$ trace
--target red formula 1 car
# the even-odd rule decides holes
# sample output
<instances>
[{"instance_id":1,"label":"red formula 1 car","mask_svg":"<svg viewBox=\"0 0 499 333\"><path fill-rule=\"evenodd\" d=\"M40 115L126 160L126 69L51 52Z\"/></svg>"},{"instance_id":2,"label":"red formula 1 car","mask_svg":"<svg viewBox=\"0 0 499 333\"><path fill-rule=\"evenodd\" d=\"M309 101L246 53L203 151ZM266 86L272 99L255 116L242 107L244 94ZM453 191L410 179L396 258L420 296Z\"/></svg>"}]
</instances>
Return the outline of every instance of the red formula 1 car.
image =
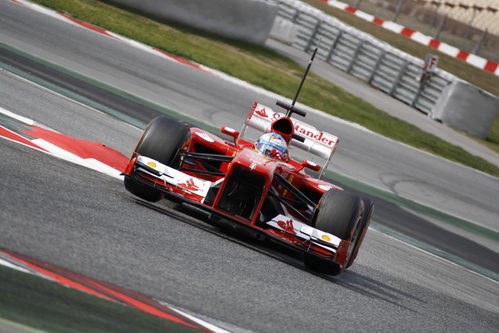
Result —
<instances>
[{"instance_id":1,"label":"red formula 1 car","mask_svg":"<svg viewBox=\"0 0 499 333\"><path fill-rule=\"evenodd\" d=\"M140 139L126 170L124 181L126 189L143 199L154 202L164 197L183 202L206 211L211 221L249 229L255 233L302 251L305 265L314 270L335 275L341 272L354 262L368 227L373 209L372 202L347 192L336 186L321 179L322 171L317 179L304 172L305 168L318 172L326 167L338 143L338 138L291 117L293 113L304 116L305 112L293 106L280 102L276 103L287 110L287 114L275 112L270 108L255 102L249 112L241 131L222 126L221 132L233 138L228 141L203 130L163 116L157 117L151 121ZM300 162L291 159L287 150L288 145L300 148L325 160L323 167L309 160ZM256 142L248 140L245 136L248 128L266 133Z\"/></svg>"}]
</instances>

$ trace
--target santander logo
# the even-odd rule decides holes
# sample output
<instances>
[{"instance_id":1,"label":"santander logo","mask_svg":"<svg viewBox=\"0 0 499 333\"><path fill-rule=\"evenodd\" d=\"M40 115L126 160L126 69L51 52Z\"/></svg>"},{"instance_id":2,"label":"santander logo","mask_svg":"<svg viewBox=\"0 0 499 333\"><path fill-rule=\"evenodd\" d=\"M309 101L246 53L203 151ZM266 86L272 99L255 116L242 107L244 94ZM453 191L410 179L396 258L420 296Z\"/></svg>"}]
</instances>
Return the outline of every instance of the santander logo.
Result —
<instances>
[{"instance_id":1,"label":"santander logo","mask_svg":"<svg viewBox=\"0 0 499 333\"><path fill-rule=\"evenodd\" d=\"M336 145L338 138L330 134L319 131L314 127L297 121L293 118L294 129L295 133L299 134L319 142L332 148ZM251 114L256 114L262 118L266 118L263 120L272 122L286 116L284 114L275 112L271 109L260 104L256 104L254 107L254 112L249 115L248 119L251 119Z\"/></svg>"},{"instance_id":2,"label":"santander logo","mask_svg":"<svg viewBox=\"0 0 499 333\"><path fill-rule=\"evenodd\" d=\"M299 133L315 140L325 144L329 146L334 147L337 141L337 139L324 132L309 128L302 127L299 123L294 125L295 133Z\"/></svg>"}]
</instances>

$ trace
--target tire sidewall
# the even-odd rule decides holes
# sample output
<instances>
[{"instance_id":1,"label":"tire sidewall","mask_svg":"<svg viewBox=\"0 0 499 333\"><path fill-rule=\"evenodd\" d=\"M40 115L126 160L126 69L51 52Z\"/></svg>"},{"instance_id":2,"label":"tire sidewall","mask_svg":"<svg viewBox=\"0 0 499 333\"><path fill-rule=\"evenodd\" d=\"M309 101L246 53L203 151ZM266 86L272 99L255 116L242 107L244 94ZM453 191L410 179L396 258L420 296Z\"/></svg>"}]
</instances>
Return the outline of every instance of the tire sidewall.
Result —
<instances>
[{"instance_id":1,"label":"tire sidewall","mask_svg":"<svg viewBox=\"0 0 499 333\"><path fill-rule=\"evenodd\" d=\"M361 198L349 192L333 189L324 193L317 206L313 221L313 226L318 229L325 232L330 233L344 240L351 241L354 233L359 231L357 228L362 219L364 211L364 204ZM355 249L355 244L354 247L350 247L345 265L340 265L331 261L320 258L312 254L306 253L304 259L305 265L308 267L326 274L336 275L342 272L350 265L351 259Z\"/></svg>"},{"instance_id":2,"label":"tire sidewall","mask_svg":"<svg viewBox=\"0 0 499 333\"><path fill-rule=\"evenodd\" d=\"M153 119L149 124L140 139L135 149L137 154L151 158L161 163L175 168L179 167L180 161L178 157L180 151L184 150L188 150L191 142L191 134L189 128L183 123L174 119L162 115Z\"/></svg>"},{"instance_id":3,"label":"tire sidewall","mask_svg":"<svg viewBox=\"0 0 499 333\"><path fill-rule=\"evenodd\" d=\"M162 115L151 120L138 142L135 148L134 157L136 154L148 157L161 163L174 168L178 168L182 162L178 152L189 149L191 142L191 133L186 124ZM156 202L162 199L164 195L161 191L139 181L130 176L125 177L124 182L125 187L128 191L141 198L147 201Z\"/></svg>"}]
</instances>

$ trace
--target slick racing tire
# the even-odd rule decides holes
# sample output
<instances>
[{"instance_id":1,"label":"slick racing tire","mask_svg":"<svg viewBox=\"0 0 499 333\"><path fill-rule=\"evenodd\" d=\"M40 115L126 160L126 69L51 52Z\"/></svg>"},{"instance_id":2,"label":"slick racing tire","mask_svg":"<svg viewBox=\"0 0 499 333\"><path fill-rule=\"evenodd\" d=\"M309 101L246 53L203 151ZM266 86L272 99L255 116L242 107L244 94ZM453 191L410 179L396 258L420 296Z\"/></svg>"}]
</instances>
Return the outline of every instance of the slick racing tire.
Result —
<instances>
[{"instance_id":1,"label":"slick racing tire","mask_svg":"<svg viewBox=\"0 0 499 333\"><path fill-rule=\"evenodd\" d=\"M146 156L171 167L178 168L181 162L179 156L181 150L187 150L190 143L190 130L185 124L165 116L158 116L150 122L139 141L134 151L142 156ZM136 180L132 177L125 177L124 183L127 190L146 201L157 202L164 196L159 190Z\"/></svg>"},{"instance_id":2,"label":"slick racing tire","mask_svg":"<svg viewBox=\"0 0 499 333\"><path fill-rule=\"evenodd\" d=\"M337 190L330 190L324 193L317 207L313 222L314 227L325 232L330 233L344 240L349 240L352 244L347 255L346 265L350 264L350 260L357 241L362 232L361 227L361 222L364 212L364 204L361 198L348 192ZM309 253L305 253L304 260L304 264L309 268L327 274L336 275L342 272L346 267L319 257Z\"/></svg>"},{"instance_id":3,"label":"slick racing tire","mask_svg":"<svg viewBox=\"0 0 499 333\"><path fill-rule=\"evenodd\" d=\"M362 217L359 223L359 234L358 236L347 266L347 268L351 266L356 258L360 247L364 239L369 226L372 215L374 211L374 206L373 202L369 199L363 199L365 209Z\"/></svg>"}]
</instances>

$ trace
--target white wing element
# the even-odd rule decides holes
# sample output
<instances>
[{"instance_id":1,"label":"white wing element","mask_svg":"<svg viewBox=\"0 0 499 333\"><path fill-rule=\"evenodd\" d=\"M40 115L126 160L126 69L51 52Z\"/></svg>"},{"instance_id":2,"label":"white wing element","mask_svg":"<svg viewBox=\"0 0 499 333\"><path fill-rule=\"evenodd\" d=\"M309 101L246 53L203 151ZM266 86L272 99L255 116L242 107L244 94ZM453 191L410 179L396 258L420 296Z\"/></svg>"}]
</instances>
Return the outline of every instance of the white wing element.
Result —
<instances>
[{"instance_id":1,"label":"white wing element","mask_svg":"<svg viewBox=\"0 0 499 333\"><path fill-rule=\"evenodd\" d=\"M276 229L292 234L301 239L308 240L321 247L333 253L335 253L340 244L341 239L329 233L327 233L312 227L290 217L280 214L267 223L270 226Z\"/></svg>"},{"instance_id":2,"label":"white wing element","mask_svg":"<svg viewBox=\"0 0 499 333\"><path fill-rule=\"evenodd\" d=\"M292 120L295 134L303 138L303 142L293 139L291 140L290 144L318 156L329 160L334 152L339 141L338 137L326 132L319 131L314 127L298 120L292 117ZM249 112L245 121L245 125L264 132L270 132L272 123L276 120L285 116L285 114L278 112L274 112L271 108L256 102L255 102Z\"/></svg>"},{"instance_id":3,"label":"white wing element","mask_svg":"<svg viewBox=\"0 0 499 333\"><path fill-rule=\"evenodd\" d=\"M136 165L150 171L151 175L185 191L199 196L203 198L203 202L212 184L212 182L197 178L167 166L153 159L143 156L139 156L136 161Z\"/></svg>"}]
</instances>

